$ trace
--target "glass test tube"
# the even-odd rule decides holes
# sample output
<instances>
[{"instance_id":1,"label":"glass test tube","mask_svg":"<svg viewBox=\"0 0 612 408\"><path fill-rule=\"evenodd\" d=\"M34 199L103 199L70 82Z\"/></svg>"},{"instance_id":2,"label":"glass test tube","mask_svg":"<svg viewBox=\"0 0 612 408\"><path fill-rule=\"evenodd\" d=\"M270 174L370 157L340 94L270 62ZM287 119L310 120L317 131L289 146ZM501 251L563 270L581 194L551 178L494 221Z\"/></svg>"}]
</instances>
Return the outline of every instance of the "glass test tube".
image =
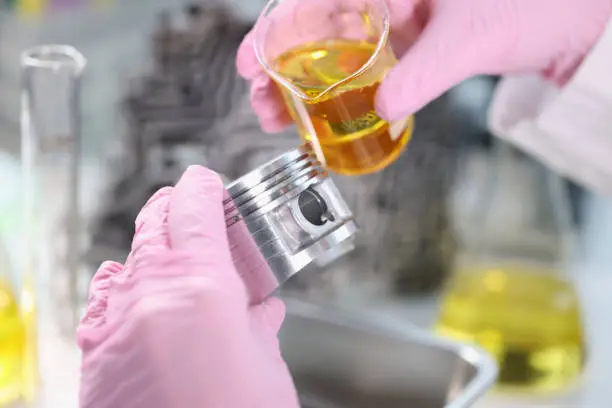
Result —
<instances>
[{"instance_id":1,"label":"glass test tube","mask_svg":"<svg viewBox=\"0 0 612 408\"><path fill-rule=\"evenodd\" d=\"M21 125L22 161L24 180L25 240L24 253L25 269L36 277L41 302L53 306L51 310L61 329L72 333L79 317L78 279L81 255L80 235L79 186L80 148L80 98L81 76L87 61L74 47L60 45L43 45L26 50L21 57L22 80L21 105Z\"/></svg>"}]
</instances>

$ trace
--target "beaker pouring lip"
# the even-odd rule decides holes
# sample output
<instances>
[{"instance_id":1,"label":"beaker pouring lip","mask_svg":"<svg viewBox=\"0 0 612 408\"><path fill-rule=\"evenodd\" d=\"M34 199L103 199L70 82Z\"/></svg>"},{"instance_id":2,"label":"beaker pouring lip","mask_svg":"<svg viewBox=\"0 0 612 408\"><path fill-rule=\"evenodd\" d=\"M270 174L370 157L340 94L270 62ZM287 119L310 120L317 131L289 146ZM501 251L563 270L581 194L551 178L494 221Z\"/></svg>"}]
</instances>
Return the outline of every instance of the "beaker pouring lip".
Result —
<instances>
[{"instance_id":1,"label":"beaker pouring lip","mask_svg":"<svg viewBox=\"0 0 612 408\"><path fill-rule=\"evenodd\" d=\"M54 70L58 70L64 68L72 68L76 74L80 74L84 69L87 64L87 59L74 47L67 45L59 45L52 44L36 46L28 49L22 52L21 57L21 67L45 68Z\"/></svg>"},{"instance_id":2,"label":"beaker pouring lip","mask_svg":"<svg viewBox=\"0 0 612 408\"><path fill-rule=\"evenodd\" d=\"M257 19L253 31L253 47L255 56L259 63L273 80L301 99L309 101L317 99L327 94L332 90L340 85L349 81L361 75L369 69L379 57L387 43L389 35L390 29L389 8L384 0L368 0L373 2L383 10L382 14L383 30L378 39L375 50L366 62L357 70L352 74L341 80L331 85L322 92L313 97L309 95L281 75L268 63L268 59L264 55L262 42L260 39L262 27L264 26L264 20L278 1L279 0L269 0Z\"/></svg>"}]
</instances>

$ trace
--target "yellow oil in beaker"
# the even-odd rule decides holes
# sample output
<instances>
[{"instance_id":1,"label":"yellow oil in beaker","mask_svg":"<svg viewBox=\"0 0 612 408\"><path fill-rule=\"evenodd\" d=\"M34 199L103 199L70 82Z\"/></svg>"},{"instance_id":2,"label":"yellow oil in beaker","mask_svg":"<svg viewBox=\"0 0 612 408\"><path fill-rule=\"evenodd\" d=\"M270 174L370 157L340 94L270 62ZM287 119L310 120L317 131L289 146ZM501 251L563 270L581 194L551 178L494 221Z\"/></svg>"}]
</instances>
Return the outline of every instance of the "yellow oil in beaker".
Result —
<instances>
[{"instance_id":1,"label":"yellow oil in beaker","mask_svg":"<svg viewBox=\"0 0 612 408\"><path fill-rule=\"evenodd\" d=\"M491 353L497 360L500 368L499 385L506 388L542 392L559 391L571 384L582 371L585 359L585 350L578 296L572 284L566 281L555 271L529 265L505 265L492 267L479 266L457 272L443 300L440 317L436 327L439 333L462 341L475 342Z\"/></svg>"},{"instance_id":2,"label":"yellow oil in beaker","mask_svg":"<svg viewBox=\"0 0 612 408\"><path fill-rule=\"evenodd\" d=\"M340 174L355 175L372 173L382 169L394 161L404 149L412 136L413 122L412 117L393 123L382 120L375 112L375 95L386 72L398 62L389 47L385 47L371 64L361 74L354 76L355 72L366 65L376 50L376 44L360 41L343 40L339 39L312 43L289 49L276 59L273 68L278 74L308 95L310 99L300 99L287 89L281 88L290 112L298 126L298 130L307 141L313 141L313 131L324 157L326 167Z\"/></svg>"}]
</instances>

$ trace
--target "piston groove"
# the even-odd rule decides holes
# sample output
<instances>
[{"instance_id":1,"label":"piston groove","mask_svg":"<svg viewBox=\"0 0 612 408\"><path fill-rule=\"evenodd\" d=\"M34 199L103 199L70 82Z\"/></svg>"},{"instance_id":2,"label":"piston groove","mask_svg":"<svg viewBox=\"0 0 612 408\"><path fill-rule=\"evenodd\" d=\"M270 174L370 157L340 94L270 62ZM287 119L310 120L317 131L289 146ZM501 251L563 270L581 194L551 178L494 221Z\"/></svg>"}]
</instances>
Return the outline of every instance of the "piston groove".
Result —
<instances>
[{"instance_id":1,"label":"piston groove","mask_svg":"<svg viewBox=\"0 0 612 408\"><path fill-rule=\"evenodd\" d=\"M308 145L302 145L250 172L228 185L227 189L230 197L223 201L226 223L228 227L245 217L261 215L292 199L295 195L312 183L326 178L327 174L318 161Z\"/></svg>"}]
</instances>

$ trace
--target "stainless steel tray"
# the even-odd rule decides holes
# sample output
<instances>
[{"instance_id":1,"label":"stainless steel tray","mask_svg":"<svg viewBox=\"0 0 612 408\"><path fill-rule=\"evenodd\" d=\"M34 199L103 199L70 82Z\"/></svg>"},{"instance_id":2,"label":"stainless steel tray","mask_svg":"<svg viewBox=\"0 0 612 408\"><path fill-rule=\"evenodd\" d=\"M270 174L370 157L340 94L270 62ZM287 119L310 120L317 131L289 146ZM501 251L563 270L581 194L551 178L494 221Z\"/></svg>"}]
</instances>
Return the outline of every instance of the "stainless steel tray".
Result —
<instances>
[{"instance_id":1,"label":"stainless steel tray","mask_svg":"<svg viewBox=\"0 0 612 408\"><path fill-rule=\"evenodd\" d=\"M497 366L489 355L476 348L436 337L411 325L385 323L336 309L332 309L292 299L285 299L287 306L287 315L280 337L282 351L293 376L303 408L460 408L469 407L491 387L497 376Z\"/></svg>"}]
</instances>

